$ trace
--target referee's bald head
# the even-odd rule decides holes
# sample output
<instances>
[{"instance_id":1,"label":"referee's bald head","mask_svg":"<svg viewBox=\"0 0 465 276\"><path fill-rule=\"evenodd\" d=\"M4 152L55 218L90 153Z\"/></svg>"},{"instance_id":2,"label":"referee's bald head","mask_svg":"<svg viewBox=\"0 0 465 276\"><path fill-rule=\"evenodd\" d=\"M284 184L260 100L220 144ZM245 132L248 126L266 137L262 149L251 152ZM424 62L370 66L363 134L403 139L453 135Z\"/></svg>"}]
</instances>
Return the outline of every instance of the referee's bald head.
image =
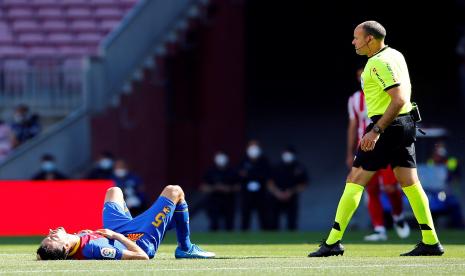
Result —
<instances>
[{"instance_id":1,"label":"referee's bald head","mask_svg":"<svg viewBox=\"0 0 465 276\"><path fill-rule=\"evenodd\" d=\"M373 36L376 40L384 40L384 39L386 35L386 30L379 22L375 21L366 21L362 23L357 27L361 27L364 31L365 35L369 35Z\"/></svg>"}]
</instances>

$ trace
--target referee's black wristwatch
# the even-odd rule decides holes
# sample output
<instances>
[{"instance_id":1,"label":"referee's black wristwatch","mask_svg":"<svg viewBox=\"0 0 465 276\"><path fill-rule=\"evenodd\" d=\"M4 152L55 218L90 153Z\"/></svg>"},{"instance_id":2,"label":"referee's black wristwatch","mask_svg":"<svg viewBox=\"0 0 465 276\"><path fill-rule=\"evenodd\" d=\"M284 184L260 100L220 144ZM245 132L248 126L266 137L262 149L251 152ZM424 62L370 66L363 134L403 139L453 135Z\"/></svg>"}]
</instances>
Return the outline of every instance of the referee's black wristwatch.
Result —
<instances>
[{"instance_id":1,"label":"referee's black wristwatch","mask_svg":"<svg viewBox=\"0 0 465 276\"><path fill-rule=\"evenodd\" d=\"M375 124L372 129L375 133L382 134L384 132L379 126Z\"/></svg>"}]
</instances>

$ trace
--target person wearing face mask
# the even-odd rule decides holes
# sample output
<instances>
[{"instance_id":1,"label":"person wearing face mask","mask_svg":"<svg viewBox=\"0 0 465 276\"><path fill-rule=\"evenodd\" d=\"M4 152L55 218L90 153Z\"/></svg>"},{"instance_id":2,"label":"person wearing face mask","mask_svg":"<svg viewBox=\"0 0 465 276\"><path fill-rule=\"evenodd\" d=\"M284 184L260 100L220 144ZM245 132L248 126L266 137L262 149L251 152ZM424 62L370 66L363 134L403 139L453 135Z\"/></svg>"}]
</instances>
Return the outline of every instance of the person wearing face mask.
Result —
<instances>
[{"instance_id":1,"label":"person wearing face mask","mask_svg":"<svg viewBox=\"0 0 465 276\"><path fill-rule=\"evenodd\" d=\"M261 230L270 230L270 225L269 216L267 216L269 205L266 201L267 193L266 184L270 177L271 170L268 159L263 154L259 142L256 140L250 140L246 150L246 155L239 166L239 177L241 186L241 228L244 232L250 229L251 216L253 212L257 212L259 224Z\"/></svg>"},{"instance_id":2,"label":"person wearing face mask","mask_svg":"<svg viewBox=\"0 0 465 276\"><path fill-rule=\"evenodd\" d=\"M41 132L41 126L39 120L39 116L36 114L30 114L29 107L26 105L21 104L16 107L11 126L15 136L16 146L18 146L28 140L34 137Z\"/></svg>"},{"instance_id":3,"label":"person wearing face mask","mask_svg":"<svg viewBox=\"0 0 465 276\"><path fill-rule=\"evenodd\" d=\"M282 151L281 156L281 160L277 166L273 169L272 178L268 181L267 186L269 191L272 196L273 203L272 214L272 229L277 230L279 227L279 220L282 213L286 216L287 224L287 229L293 231L297 230L297 226L299 203L299 196L308 184L308 174L306 168L296 159L296 152L294 148L289 146Z\"/></svg>"},{"instance_id":4,"label":"person wearing face mask","mask_svg":"<svg viewBox=\"0 0 465 276\"><path fill-rule=\"evenodd\" d=\"M234 229L234 222L236 203L236 194L239 189L237 175L230 165L229 158L227 154L223 151L219 151L215 153L213 160L213 165L209 168L204 176L201 191L207 195L206 201L207 211L210 222L209 227L210 231L216 231L220 229L220 222L223 221L225 230L230 231Z\"/></svg>"},{"instance_id":5,"label":"person wearing face mask","mask_svg":"<svg viewBox=\"0 0 465 276\"><path fill-rule=\"evenodd\" d=\"M103 151L100 155L94 167L89 173L86 178L87 179L111 179L113 175L113 169L114 157L112 153L108 151Z\"/></svg>"},{"instance_id":6,"label":"person wearing face mask","mask_svg":"<svg viewBox=\"0 0 465 276\"><path fill-rule=\"evenodd\" d=\"M430 203L433 217L445 216L447 217L446 226L450 228L461 229L465 228L465 221L462 212L462 207L460 187L460 166L457 158L449 155L446 145L444 141L438 141L435 145L431 155L427 161L426 165L420 166L420 171L425 182L424 188L427 195L431 198Z\"/></svg>"},{"instance_id":7,"label":"person wearing face mask","mask_svg":"<svg viewBox=\"0 0 465 276\"><path fill-rule=\"evenodd\" d=\"M15 139L14 134L11 128L7 123L0 119L0 163L4 161L12 151L15 144Z\"/></svg>"},{"instance_id":8,"label":"person wearing face mask","mask_svg":"<svg viewBox=\"0 0 465 276\"><path fill-rule=\"evenodd\" d=\"M126 202L127 206L131 213L136 216L141 213L146 209L146 204L145 195L143 191L143 187L141 178L131 171L130 172L129 167L125 160L121 159L117 159L114 164L112 180L115 182L116 186L120 188L123 192Z\"/></svg>"},{"instance_id":9,"label":"person wearing face mask","mask_svg":"<svg viewBox=\"0 0 465 276\"><path fill-rule=\"evenodd\" d=\"M57 169L55 158L53 155L49 154L44 154L41 159L41 167L38 173L35 174L32 179L35 180L64 180L68 179L68 177Z\"/></svg>"}]
</instances>

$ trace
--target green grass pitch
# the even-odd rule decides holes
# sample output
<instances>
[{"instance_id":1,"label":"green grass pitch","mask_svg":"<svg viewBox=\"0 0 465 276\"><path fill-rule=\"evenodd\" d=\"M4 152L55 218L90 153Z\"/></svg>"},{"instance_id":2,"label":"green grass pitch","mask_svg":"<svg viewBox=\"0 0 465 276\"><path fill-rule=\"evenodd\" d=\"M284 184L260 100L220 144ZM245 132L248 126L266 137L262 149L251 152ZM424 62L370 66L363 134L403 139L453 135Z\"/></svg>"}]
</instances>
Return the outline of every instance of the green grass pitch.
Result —
<instances>
[{"instance_id":1,"label":"green grass pitch","mask_svg":"<svg viewBox=\"0 0 465 276\"><path fill-rule=\"evenodd\" d=\"M223 275L227 274L260 275L307 275L311 274L326 275L344 274L391 275L465 275L465 231L438 231L446 251L443 257L399 257L400 253L410 250L419 239L419 231L415 231L414 236L406 240L400 240L390 231L390 241L381 243L366 243L362 241L364 232L347 232L344 241L346 250L344 256L324 258L310 258L306 257L309 252L317 248L318 241L324 237L327 233L303 232L291 233L287 232L267 233L258 232L244 233L193 233L192 240L206 249L217 253L217 258L209 260L175 260L173 254L176 246L174 233L170 231L155 258L149 261L51 261L43 262L35 261L35 253L40 237L14 238L0 238L0 275L72 275L76 274L85 275L192 275Z\"/></svg>"}]
</instances>

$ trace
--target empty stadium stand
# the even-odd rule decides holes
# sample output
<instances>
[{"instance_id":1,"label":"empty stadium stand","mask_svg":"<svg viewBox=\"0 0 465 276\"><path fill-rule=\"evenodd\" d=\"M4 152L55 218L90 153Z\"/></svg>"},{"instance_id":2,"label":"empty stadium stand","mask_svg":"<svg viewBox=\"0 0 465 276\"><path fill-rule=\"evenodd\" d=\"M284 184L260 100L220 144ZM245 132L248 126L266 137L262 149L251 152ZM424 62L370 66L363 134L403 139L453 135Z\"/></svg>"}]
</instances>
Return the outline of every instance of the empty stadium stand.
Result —
<instances>
[{"instance_id":1,"label":"empty stadium stand","mask_svg":"<svg viewBox=\"0 0 465 276\"><path fill-rule=\"evenodd\" d=\"M137 0L5 0L0 2L0 69L0 74L4 77L0 85L0 108L2 112L18 103L26 103L34 110L45 116L52 116L63 117L83 103L82 82L82 57L98 56L98 46L102 41L121 21L125 14L136 4ZM64 97L54 101L45 101L57 95Z\"/></svg>"}]
</instances>

